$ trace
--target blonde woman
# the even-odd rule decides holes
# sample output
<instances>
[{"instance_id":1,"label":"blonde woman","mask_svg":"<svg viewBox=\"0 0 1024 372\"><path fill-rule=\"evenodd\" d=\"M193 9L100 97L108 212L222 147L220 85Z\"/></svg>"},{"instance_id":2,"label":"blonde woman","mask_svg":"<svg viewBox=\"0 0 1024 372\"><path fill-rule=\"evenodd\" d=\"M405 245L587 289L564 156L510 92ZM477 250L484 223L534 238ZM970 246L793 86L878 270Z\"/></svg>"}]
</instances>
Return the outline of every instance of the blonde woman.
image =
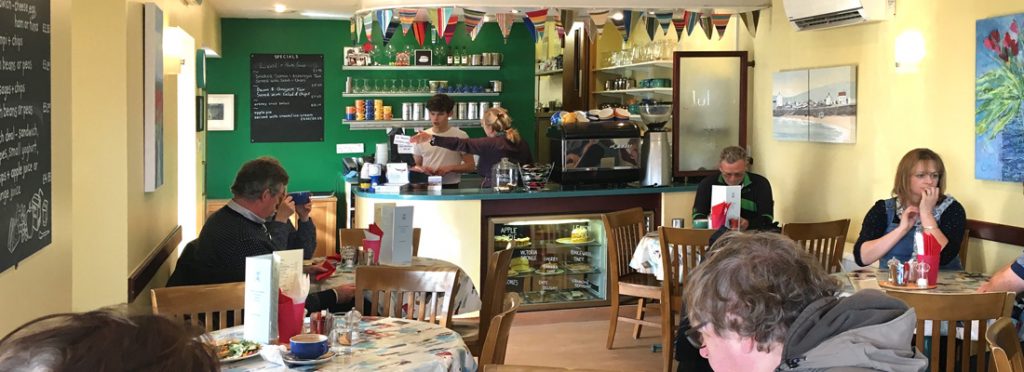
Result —
<instances>
[{"instance_id":1,"label":"blonde woman","mask_svg":"<svg viewBox=\"0 0 1024 372\"><path fill-rule=\"evenodd\" d=\"M411 139L411 143L421 143L428 142L432 145L455 151L478 155L477 171L483 178L482 188L494 186L491 178L493 166L500 162L501 158L507 158L512 162L522 164L532 163L532 155L528 146L522 139L518 131L512 127L512 119L504 108L490 108L481 118L481 125L486 135L482 138L462 138L434 136L430 133L421 131Z\"/></svg>"}]
</instances>

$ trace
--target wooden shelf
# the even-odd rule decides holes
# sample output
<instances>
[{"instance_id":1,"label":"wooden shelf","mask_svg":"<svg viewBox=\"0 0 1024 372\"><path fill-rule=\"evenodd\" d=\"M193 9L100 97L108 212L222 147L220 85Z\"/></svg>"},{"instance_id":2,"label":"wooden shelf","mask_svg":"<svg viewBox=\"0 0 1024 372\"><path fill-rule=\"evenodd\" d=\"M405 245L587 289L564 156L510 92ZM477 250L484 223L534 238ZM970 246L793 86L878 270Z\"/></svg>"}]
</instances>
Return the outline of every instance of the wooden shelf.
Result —
<instances>
[{"instance_id":1,"label":"wooden shelf","mask_svg":"<svg viewBox=\"0 0 1024 372\"><path fill-rule=\"evenodd\" d=\"M475 70L491 70L493 71L500 70L501 66L343 66L342 70L364 70L368 71L373 70L384 70L391 71L400 70L409 71L418 70L441 71Z\"/></svg>"},{"instance_id":2,"label":"wooden shelf","mask_svg":"<svg viewBox=\"0 0 1024 372\"><path fill-rule=\"evenodd\" d=\"M594 94L601 95L661 95L672 96L672 88L643 88L641 89L627 89L607 91L600 91L594 92Z\"/></svg>"},{"instance_id":3,"label":"wooden shelf","mask_svg":"<svg viewBox=\"0 0 1024 372\"><path fill-rule=\"evenodd\" d=\"M616 74L620 74L627 71L634 70L641 70L645 69L647 70L659 68L672 70L673 64L671 60L660 60L658 61L654 61L644 62L626 65L608 67L597 69L594 72L600 72Z\"/></svg>"},{"instance_id":4,"label":"wooden shelf","mask_svg":"<svg viewBox=\"0 0 1024 372\"><path fill-rule=\"evenodd\" d=\"M541 71L535 72L536 76L541 76L554 75L563 73L563 69L556 69L558 70Z\"/></svg>"},{"instance_id":5,"label":"wooden shelf","mask_svg":"<svg viewBox=\"0 0 1024 372\"><path fill-rule=\"evenodd\" d=\"M431 121L427 120L357 120L351 121L343 119L342 124L347 124L350 129L357 130L385 129L396 128L425 128L431 126ZM471 119L469 120L449 120L449 124L453 127L461 128L468 127L479 127L480 123L479 119Z\"/></svg>"},{"instance_id":6,"label":"wooden shelf","mask_svg":"<svg viewBox=\"0 0 1024 372\"><path fill-rule=\"evenodd\" d=\"M413 93L343 93L342 98L380 98L403 97L430 97L436 94L432 92L417 92ZM496 97L500 95L500 93L495 93L445 93L451 97Z\"/></svg>"}]
</instances>

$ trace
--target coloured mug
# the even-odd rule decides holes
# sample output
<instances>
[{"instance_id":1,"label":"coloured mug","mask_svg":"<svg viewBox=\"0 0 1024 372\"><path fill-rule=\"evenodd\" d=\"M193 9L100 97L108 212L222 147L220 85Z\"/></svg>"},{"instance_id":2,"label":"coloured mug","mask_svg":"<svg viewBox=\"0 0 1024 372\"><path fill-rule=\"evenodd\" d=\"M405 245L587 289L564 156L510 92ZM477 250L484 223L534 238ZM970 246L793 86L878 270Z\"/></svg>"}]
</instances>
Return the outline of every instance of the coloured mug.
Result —
<instances>
[{"instance_id":1,"label":"coloured mug","mask_svg":"<svg viewBox=\"0 0 1024 372\"><path fill-rule=\"evenodd\" d=\"M693 228L696 229L708 229L709 227L709 223L708 219L694 219L692 223L693 223Z\"/></svg>"},{"instance_id":2,"label":"coloured mug","mask_svg":"<svg viewBox=\"0 0 1024 372\"><path fill-rule=\"evenodd\" d=\"M309 360L318 358L329 351L329 344L327 336L320 334L302 334L291 337L290 342L291 354L300 359L305 359Z\"/></svg>"},{"instance_id":3,"label":"coloured mug","mask_svg":"<svg viewBox=\"0 0 1024 372\"><path fill-rule=\"evenodd\" d=\"M293 201L296 206L306 204L310 202L311 193L308 191L304 191L300 192L293 192L289 194L292 198Z\"/></svg>"}]
</instances>

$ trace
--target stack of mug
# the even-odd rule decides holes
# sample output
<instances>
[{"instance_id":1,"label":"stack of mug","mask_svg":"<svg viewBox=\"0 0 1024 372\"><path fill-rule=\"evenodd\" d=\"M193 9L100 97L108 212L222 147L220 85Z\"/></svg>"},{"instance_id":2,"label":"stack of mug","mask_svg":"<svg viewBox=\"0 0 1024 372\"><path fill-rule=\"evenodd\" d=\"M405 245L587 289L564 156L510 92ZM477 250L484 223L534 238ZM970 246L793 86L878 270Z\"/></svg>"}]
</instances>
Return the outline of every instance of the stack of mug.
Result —
<instances>
[{"instance_id":1,"label":"stack of mug","mask_svg":"<svg viewBox=\"0 0 1024 372\"><path fill-rule=\"evenodd\" d=\"M355 120L366 120L366 100L355 100L355 105L354 109L355 115Z\"/></svg>"}]
</instances>

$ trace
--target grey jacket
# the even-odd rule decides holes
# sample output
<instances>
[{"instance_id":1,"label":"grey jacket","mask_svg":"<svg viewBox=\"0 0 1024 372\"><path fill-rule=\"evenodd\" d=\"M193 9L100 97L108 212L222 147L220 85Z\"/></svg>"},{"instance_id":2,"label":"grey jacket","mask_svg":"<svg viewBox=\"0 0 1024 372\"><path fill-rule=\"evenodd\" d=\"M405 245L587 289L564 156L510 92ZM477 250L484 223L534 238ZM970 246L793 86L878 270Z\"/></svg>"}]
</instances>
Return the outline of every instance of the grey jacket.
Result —
<instances>
[{"instance_id":1,"label":"grey jacket","mask_svg":"<svg viewBox=\"0 0 1024 372\"><path fill-rule=\"evenodd\" d=\"M783 359L776 371L874 371L915 372L924 371L927 366L927 359L911 346L917 314L903 302L876 290L862 290L847 298L823 298L805 308L790 327L783 350Z\"/></svg>"}]
</instances>

